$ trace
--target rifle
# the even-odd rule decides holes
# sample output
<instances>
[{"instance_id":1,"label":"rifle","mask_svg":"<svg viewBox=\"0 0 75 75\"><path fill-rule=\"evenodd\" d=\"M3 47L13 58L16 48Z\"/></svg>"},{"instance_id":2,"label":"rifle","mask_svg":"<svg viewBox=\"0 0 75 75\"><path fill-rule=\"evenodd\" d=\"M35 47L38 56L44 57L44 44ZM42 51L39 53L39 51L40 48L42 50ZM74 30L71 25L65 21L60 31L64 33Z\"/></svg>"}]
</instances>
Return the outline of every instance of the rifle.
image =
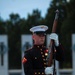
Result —
<instances>
[{"instance_id":1,"label":"rifle","mask_svg":"<svg viewBox=\"0 0 75 75\"><path fill-rule=\"evenodd\" d=\"M48 68L49 67L54 63L54 66L53 75L55 75L55 50L54 52L55 48L54 45L55 47L54 40L50 40L50 43L48 51L49 49L47 59ZM55 33L56 32L58 19L59 11L57 9L56 12L55 19L54 20L52 29L52 33ZM54 56L54 62L53 59L53 54Z\"/></svg>"}]
</instances>

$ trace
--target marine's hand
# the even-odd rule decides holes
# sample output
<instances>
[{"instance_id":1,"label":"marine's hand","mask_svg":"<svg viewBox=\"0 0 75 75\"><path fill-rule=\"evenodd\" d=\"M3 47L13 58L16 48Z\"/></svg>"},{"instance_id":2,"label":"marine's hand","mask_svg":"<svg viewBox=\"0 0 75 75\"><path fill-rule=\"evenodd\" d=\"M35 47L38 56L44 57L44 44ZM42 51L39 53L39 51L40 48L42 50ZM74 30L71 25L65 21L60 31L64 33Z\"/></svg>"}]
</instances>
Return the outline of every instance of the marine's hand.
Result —
<instances>
[{"instance_id":1,"label":"marine's hand","mask_svg":"<svg viewBox=\"0 0 75 75\"><path fill-rule=\"evenodd\" d=\"M53 66L49 67L46 67L45 70L45 74L48 75L53 75Z\"/></svg>"},{"instance_id":2,"label":"marine's hand","mask_svg":"<svg viewBox=\"0 0 75 75\"><path fill-rule=\"evenodd\" d=\"M55 46L59 46L59 44L58 35L55 33L51 33L50 36L50 41L51 39L54 40L55 44Z\"/></svg>"}]
</instances>

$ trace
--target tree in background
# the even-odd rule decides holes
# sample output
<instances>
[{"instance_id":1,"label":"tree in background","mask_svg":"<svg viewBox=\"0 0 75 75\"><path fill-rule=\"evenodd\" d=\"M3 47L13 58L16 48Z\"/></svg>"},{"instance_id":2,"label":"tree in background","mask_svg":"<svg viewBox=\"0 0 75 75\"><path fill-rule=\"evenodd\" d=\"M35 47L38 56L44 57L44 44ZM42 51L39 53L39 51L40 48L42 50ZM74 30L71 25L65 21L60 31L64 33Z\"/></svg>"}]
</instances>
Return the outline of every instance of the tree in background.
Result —
<instances>
[{"instance_id":1,"label":"tree in background","mask_svg":"<svg viewBox=\"0 0 75 75\"><path fill-rule=\"evenodd\" d=\"M47 24L49 28L48 33L50 33L52 29L53 23L55 16L55 12L58 8L59 12L59 17L58 24L57 33L61 34L60 33L60 30L62 23L63 22L65 17L66 17L66 8L65 4L66 6L66 1L64 0L53 0L50 4L50 8L49 6L48 11L45 18L46 24Z\"/></svg>"},{"instance_id":2,"label":"tree in background","mask_svg":"<svg viewBox=\"0 0 75 75\"><path fill-rule=\"evenodd\" d=\"M72 54L71 56L72 52L72 47L71 46L72 38L71 38L73 33L75 33L75 8L74 10L75 4L75 0L71 0L69 1L71 2L67 3L66 8L67 12L67 16L64 21L61 28L62 40L63 45L64 43L66 57L66 63L65 63L67 67L72 67L72 61L71 63L72 59Z\"/></svg>"}]
</instances>

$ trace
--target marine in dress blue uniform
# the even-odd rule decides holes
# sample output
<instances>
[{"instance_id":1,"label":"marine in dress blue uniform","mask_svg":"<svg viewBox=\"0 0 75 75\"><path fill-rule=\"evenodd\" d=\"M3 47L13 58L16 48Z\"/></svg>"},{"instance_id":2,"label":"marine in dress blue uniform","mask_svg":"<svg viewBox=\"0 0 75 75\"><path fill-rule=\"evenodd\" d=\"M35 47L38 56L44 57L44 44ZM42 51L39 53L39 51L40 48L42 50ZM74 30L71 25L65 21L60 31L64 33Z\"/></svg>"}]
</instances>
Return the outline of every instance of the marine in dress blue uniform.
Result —
<instances>
[{"instance_id":1,"label":"marine in dress blue uniform","mask_svg":"<svg viewBox=\"0 0 75 75\"><path fill-rule=\"evenodd\" d=\"M33 47L25 51L24 57L22 61L23 63L24 71L25 75L46 75L45 72L45 68L47 67L47 63L46 59L48 54L48 49L44 46L44 42L43 44L34 44ZM38 26L32 27L30 30L32 33L40 36L45 36L46 35L46 31L48 28L48 27L44 25L40 25ZM61 61L63 61L63 51L58 41L57 42L58 47L57 45L56 48L56 60ZM51 36L53 35L52 33ZM54 38L53 36L52 38Z\"/></svg>"}]
</instances>

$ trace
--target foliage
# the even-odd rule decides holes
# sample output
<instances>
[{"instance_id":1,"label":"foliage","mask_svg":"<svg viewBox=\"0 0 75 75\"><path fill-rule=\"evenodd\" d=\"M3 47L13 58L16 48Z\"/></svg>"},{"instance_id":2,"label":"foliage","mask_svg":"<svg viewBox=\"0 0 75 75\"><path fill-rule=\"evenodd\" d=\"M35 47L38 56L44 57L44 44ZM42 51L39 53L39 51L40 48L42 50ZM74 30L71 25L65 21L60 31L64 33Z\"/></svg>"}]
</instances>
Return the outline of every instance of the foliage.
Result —
<instances>
[{"instance_id":1,"label":"foliage","mask_svg":"<svg viewBox=\"0 0 75 75\"><path fill-rule=\"evenodd\" d=\"M72 47L71 46L72 38L71 38L73 33L75 33L75 16L74 18L75 14L75 8L74 10L75 5L75 1L73 0L70 1L72 2L68 3L67 3L66 7L67 13L67 17L66 17L64 22L63 23L61 28L61 32L62 38L61 37L62 41L63 45L64 43L65 50L65 54L67 54L66 59L66 63L70 63L70 65L68 66L72 67L72 61L71 63L72 59ZM68 67L67 64L66 66Z\"/></svg>"}]
</instances>

